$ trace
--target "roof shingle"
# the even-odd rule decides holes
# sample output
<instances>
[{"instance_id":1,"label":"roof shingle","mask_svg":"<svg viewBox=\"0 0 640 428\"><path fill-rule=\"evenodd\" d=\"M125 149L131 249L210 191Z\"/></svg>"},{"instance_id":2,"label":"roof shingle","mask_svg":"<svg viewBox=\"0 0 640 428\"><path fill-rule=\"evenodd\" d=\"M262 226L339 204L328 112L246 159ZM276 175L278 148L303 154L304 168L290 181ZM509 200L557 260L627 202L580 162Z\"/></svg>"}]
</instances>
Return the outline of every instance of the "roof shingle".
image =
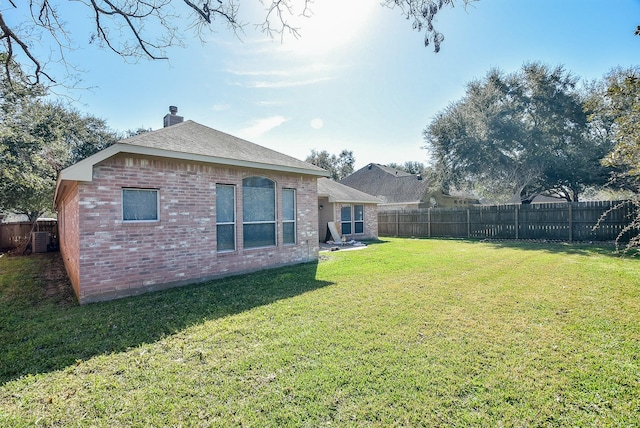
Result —
<instances>
[{"instance_id":1,"label":"roof shingle","mask_svg":"<svg viewBox=\"0 0 640 428\"><path fill-rule=\"evenodd\" d=\"M374 196L380 199L386 203L417 203L421 201L429 187L429 182L418 175L411 174L404 171L397 170L383 165L375 164L369 164L340 181L340 183L359 190Z\"/></svg>"}]
</instances>

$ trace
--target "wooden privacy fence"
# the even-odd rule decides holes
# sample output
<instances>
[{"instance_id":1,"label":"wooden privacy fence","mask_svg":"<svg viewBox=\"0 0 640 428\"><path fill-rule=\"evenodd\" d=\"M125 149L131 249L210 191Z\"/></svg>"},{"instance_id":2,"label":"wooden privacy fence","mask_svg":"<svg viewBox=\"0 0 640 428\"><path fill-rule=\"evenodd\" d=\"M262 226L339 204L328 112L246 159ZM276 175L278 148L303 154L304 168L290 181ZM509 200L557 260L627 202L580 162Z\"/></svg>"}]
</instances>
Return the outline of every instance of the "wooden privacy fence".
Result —
<instances>
[{"instance_id":1,"label":"wooden privacy fence","mask_svg":"<svg viewBox=\"0 0 640 428\"><path fill-rule=\"evenodd\" d=\"M32 222L17 222L13 223L0 223L0 250L4 250L13 249L17 247L22 243L29 239L32 226ZM54 239L57 239L57 221L53 220L48 220L44 221L38 221L34 230L34 231L45 232L49 232Z\"/></svg>"},{"instance_id":2,"label":"wooden privacy fence","mask_svg":"<svg viewBox=\"0 0 640 428\"><path fill-rule=\"evenodd\" d=\"M603 214L621 202L615 201L595 201L593 202L557 203L518 205L471 206L463 208L433 208L405 211L379 211L378 216L378 231L380 236L477 238L484 239L540 239L570 241L613 241L633 219L634 206L629 202L622 202L623 206L608 213L597 229L593 229Z\"/></svg>"}]
</instances>

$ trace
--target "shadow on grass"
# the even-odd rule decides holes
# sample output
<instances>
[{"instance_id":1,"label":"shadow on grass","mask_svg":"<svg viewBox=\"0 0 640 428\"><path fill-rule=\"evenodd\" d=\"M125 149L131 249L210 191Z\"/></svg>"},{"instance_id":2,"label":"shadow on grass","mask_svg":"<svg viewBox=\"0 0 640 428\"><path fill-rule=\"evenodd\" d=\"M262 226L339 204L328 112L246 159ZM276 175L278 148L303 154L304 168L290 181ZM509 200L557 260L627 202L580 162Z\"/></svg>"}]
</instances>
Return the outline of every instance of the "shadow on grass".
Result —
<instances>
[{"instance_id":1,"label":"shadow on grass","mask_svg":"<svg viewBox=\"0 0 640 428\"><path fill-rule=\"evenodd\" d=\"M58 370L82 360L98 355L124 351L144 343L150 343L201 322L240 313L249 309L305 293L332 284L316 280L317 262L274 269L112 301L79 306L69 284L47 285L47 267L62 263L58 253L35 257L18 257L0 260L0 287L0 384L28 375ZM12 264L23 264L10 274Z\"/></svg>"},{"instance_id":2,"label":"shadow on grass","mask_svg":"<svg viewBox=\"0 0 640 428\"><path fill-rule=\"evenodd\" d=\"M633 257L636 252L629 252L625 254L621 251L617 251L616 247L613 243L603 242L572 242L536 240L465 240L466 242L487 244L497 249L505 248L516 249L540 251L559 254L563 254L582 255L586 256L593 255L600 255L618 258L623 257Z\"/></svg>"},{"instance_id":3,"label":"shadow on grass","mask_svg":"<svg viewBox=\"0 0 640 428\"><path fill-rule=\"evenodd\" d=\"M368 246L372 246L382 244L386 244L390 242L391 241L386 240L383 238L378 238L380 239L370 240L364 240L363 242Z\"/></svg>"},{"instance_id":4,"label":"shadow on grass","mask_svg":"<svg viewBox=\"0 0 640 428\"><path fill-rule=\"evenodd\" d=\"M624 252L622 246L618 252L613 242L588 242L576 241L572 242L545 240L526 240L504 239L484 239L462 238L436 237L426 238L419 237L403 238L393 238L394 239L416 239L465 242L472 244L479 244L488 245L496 249L500 249L505 248L547 252L559 254L571 254L588 256L591 255L598 255L607 256L615 258L638 258L640 252L635 250Z\"/></svg>"}]
</instances>

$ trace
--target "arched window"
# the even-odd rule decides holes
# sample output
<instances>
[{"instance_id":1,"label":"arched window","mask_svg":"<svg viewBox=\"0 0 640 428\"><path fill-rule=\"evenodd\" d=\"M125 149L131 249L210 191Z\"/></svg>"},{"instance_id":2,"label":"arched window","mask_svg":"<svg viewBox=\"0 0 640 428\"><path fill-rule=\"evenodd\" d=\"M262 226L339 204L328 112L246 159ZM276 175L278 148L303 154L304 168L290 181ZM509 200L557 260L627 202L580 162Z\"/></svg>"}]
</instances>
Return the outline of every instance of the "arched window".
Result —
<instances>
[{"instance_id":1,"label":"arched window","mask_svg":"<svg viewBox=\"0 0 640 428\"><path fill-rule=\"evenodd\" d=\"M248 177L243 180L243 242L245 248L250 248L270 246L276 246L276 208L275 182L265 177Z\"/></svg>"}]
</instances>

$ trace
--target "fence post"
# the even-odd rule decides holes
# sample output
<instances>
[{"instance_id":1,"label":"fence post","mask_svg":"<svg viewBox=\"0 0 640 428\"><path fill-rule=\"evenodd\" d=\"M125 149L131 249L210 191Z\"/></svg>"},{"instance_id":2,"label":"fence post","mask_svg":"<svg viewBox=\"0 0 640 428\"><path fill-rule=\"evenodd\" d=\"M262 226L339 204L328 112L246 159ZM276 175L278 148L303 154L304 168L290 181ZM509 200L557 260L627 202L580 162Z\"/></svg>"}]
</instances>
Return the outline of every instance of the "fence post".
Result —
<instances>
[{"instance_id":1,"label":"fence post","mask_svg":"<svg viewBox=\"0 0 640 428\"><path fill-rule=\"evenodd\" d=\"M572 241L592 238L597 241L614 240L619 233L630 224L629 215L635 211L633 204L624 201L600 202L576 202L568 204L555 204L549 207L553 215L548 215L545 210L539 209L532 210L526 206L515 205L498 206L494 209L486 210L492 214L484 218L480 207L459 207L455 212L458 219L454 222L446 221L442 223L438 215L435 221L438 226L435 236L453 236L462 237L460 229L463 225L462 213L467 210L467 234L470 238L472 231L475 238L500 236L511 239L526 239L539 236ZM399 210L395 212L395 221L393 216L394 211L379 213L379 217L385 220L379 224L384 226L386 236L395 236L400 236L400 223L410 234L412 222L420 222L420 232L430 238L434 236L433 223L434 210L446 220L452 209L445 209L441 215L441 209L428 207L419 211L419 216L408 215L401 218ZM2 239L0 246L5 247L9 244L5 241L17 236L15 230L19 225L3 223L0 232ZM598 231L587 229L602 216L603 212L607 213L606 219L601 221ZM520 232L520 213L524 209L523 235ZM561 228L569 226L569 233L563 237ZM508 230L510 225L515 226L515 230L510 236ZM607 211L619 204L621 208L612 212ZM44 224L39 224L41 230L48 230ZM513 210L510 221L508 210ZM561 215L568 215L569 218L562 219ZM485 227L478 229L476 223ZM427 224L427 230L424 230L425 219ZM456 230L455 234L448 229ZM470 227L473 220L474 228ZM395 222L395 227L391 226Z\"/></svg>"},{"instance_id":2,"label":"fence post","mask_svg":"<svg viewBox=\"0 0 640 428\"><path fill-rule=\"evenodd\" d=\"M572 204L570 201L568 206L569 224L569 242L572 242L573 238L573 227L572 208Z\"/></svg>"}]
</instances>

